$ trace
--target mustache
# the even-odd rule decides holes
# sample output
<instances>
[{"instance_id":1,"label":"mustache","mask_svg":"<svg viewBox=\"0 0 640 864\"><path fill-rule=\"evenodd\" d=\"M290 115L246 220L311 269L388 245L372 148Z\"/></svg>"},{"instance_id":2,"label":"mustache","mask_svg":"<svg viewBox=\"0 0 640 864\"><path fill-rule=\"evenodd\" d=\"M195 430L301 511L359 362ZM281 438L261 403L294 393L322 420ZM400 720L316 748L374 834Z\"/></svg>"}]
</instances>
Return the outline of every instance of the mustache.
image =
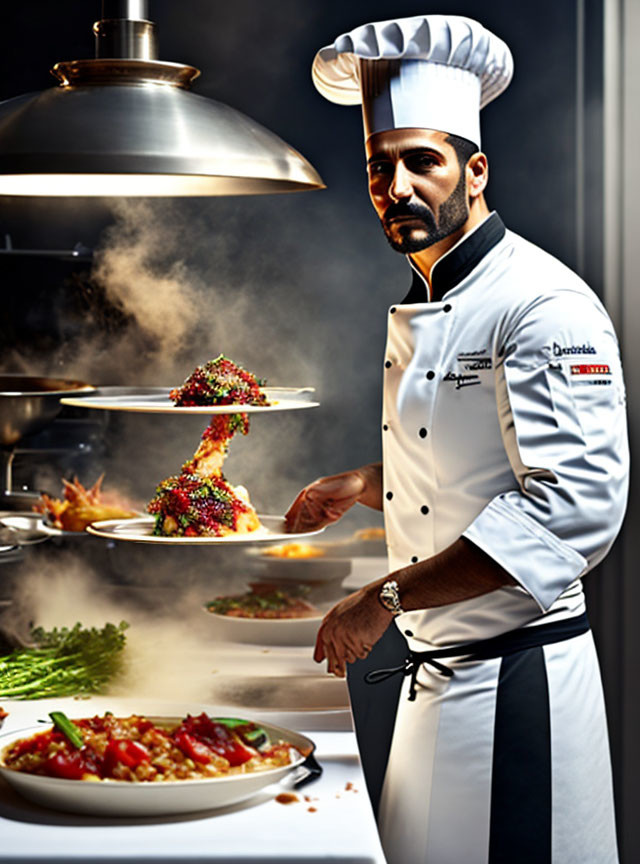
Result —
<instances>
[{"instance_id":1,"label":"mustache","mask_svg":"<svg viewBox=\"0 0 640 864\"><path fill-rule=\"evenodd\" d=\"M415 202L394 202L388 207L383 216L383 220L385 223L397 217L414 217L420 219L429 225L435 225L435 220L434 215L428 207L422 204Z\"/></svg>"}]
</instances>

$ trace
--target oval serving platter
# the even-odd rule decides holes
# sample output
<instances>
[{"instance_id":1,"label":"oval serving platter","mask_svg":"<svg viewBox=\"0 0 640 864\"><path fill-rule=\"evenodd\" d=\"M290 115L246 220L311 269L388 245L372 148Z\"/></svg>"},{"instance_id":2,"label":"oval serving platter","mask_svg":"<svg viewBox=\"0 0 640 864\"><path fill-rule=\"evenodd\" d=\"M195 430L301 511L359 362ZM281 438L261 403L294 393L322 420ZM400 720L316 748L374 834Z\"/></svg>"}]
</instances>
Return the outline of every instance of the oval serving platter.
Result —
<instances>
[{"instance_id":1,"label":"oval serving platter","mask_svg":"<svg viewBox=\"0 0 640 864\"><path fill-rule=\"evenodd\" d=\"M175 406L169 396L172 388L162 387L144 387L140 388L114 387L103 387L87 397L66 397L59 400L63 405L82 408L143 413L158 413L179 415L206 415L240 413L265 413L289 410L297 410L316 407L320 404L310 398L315 388L264 387L262 391L270 405L249 405L241 404L190 406Z\"/></svg>"},{"instance_id":2,"label":"oval serving platter","mask_svg":"<svg viewBox=\"0 0 640 864\"><path fill-rule=\"evenodd\" d=\"M301 763L316 749L313 741L302 734L260 721L255 721L266 730L273 741L285 741L300 751L289 765L251 773L216 777L208 779L139 783L111 780L90 781L61 779L24 773L5 767L3 754L7 747L18 740L46 730L43 724L0 735L0 776L22 796L34 803L57 810L101 816L149 817L181 814L225 807L248 799L269 785L277 783L293 771L306 772ZM165 725L178 724L182 717L149 717L154 723Z\"/></svg>"},{"instance_id":3,"label":"oval serving platter","mask_svg":"<svg viewBox=\"0 0 640 864\"><path fill-rule=\"evenodd\" d=\"M95 522L86 529L90 534L105 539L166 545L223 545L246 544L287 540L293 540L321 533L324 528L311 532L295 534L286 533L284 516L267 515L257 514L263 528L244 534L233 534L220 537L214 536L198 536L194 537L176 536L159 536L152 534L155 522L152 516L129 519L108 520Z\"/></svg>"}]
</instances>

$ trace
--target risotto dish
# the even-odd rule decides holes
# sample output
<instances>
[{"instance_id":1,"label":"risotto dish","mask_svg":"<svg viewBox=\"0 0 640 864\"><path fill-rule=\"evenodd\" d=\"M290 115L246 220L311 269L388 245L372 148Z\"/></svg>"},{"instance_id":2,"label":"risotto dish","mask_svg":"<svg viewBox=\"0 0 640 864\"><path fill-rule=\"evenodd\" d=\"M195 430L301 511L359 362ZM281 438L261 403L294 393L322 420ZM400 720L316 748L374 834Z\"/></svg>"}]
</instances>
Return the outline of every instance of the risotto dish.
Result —
<instances>
[{"instance_id":1,"label":"risotto dish","mask_svg":"<svg viewBox=\"0 0 640 864\"><path fill-rule=\"evenodd\" d=\"M238 719L209 717L206 713L187 717L170 725L141 716L116 717L108 713L102 716L64 721L72 725L62 729L58 726L11 743L1 754L0 763L12 771L64 779L122 781L126 783L151 783L206 779L261 772L290 765L305 755L286 741L274 740L263 728L252 722Z\"/></svg>"}]
</instances>

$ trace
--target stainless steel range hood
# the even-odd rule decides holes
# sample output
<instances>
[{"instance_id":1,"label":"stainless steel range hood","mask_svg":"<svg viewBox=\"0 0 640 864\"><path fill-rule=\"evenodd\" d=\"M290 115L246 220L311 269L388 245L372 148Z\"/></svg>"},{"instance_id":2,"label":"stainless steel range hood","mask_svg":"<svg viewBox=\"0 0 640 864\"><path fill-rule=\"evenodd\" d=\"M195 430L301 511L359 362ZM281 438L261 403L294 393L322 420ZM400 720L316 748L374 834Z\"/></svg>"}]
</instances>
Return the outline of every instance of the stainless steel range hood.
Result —
<instances>
[{"instance_id":1,"label":"stainless steel range hood","mask_svg":"<svg viewBox=\"0 0 640 864\"><path fill-rule=\"evenodd\" d=\"M274 134L229 106L189 92L189 87L200 71L191 66L157 60L155 25L148 19L148 0L102 0L102 19L94 24L96 58L57 63L52 70L60 85L47 90L21 96L0 103L0 195L43 196L207 196L273 193L323 188L323 181L307 160Z\"/></svg>"}]
</instances>

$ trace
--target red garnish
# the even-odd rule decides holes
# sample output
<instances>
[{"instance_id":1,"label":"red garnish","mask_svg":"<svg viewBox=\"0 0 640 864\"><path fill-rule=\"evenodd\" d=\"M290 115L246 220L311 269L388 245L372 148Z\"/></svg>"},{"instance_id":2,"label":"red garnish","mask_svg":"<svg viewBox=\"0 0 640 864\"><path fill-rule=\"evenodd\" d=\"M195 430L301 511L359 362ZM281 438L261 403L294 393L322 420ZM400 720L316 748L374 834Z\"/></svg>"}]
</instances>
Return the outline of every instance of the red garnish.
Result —
<instances>
[{"instance_id":1,"label":"red garnish","mask_svg":"<svg viewBox=\"0 0 640 864\"><path fill-rule=\"evenodd\" d=\"M208 440L216 442L226 442L232 438L235 433L239 431L242 435L247 435L249 431L249 419L248 414L231 414L213 415L209 424L202 435L202 440Z\"/></svg>"},{"instance_id":2,"label":"red garnish","mask_svg":"<svg viewBox=\"0 0 640 864\"><path fill-rule=\"evenodd\" d=\"M81 779L87 774L99 775L99 769L95 762L84 749L69 752L61 751L56 753L47 760L44 765L45 773L49 776L53 776L65 779Z\"/></svg>"},{"instance_id":3,"label":"red garnish","mask_svg":"<svg viewBox=\"0 0 640 864\"><path fill-rule=\"evenodd\" d=\"M203 477L185 470L180 475L167 478L157 487L156 494L147 507L149 513L160 517L156 523L155 533L162 535L165 518L170 517L177 525L174 535L191 536L221 536L225 527L235 532L239 514L250 512L250 507L235 495L234 491L222 476Z\"/></svg>"},{"instance_id":4,"label":"red garnish","mask_svg":"<svg viewBox=\"0 0 640 864\"><path fill-rule=\"evenodd\" d=\"M195 761L204 764L208 764L212 761L213 751L205 744L184 730L173 734L173 738L177 747L186 755Z\"/></svg>"},{"instance_id":5,"label":"red garnish","mask_svg":"<svg viewBox=\"0 0 640 864\"><path fill-rule=\"evenodd\" d=\"M177 742L176 736L181 736L185 733L192 738L206 745L212 751L228 760L232 767L242 764L257 755L257 751L243 743L238 736L225 726L212 720L204 712L196 717L189 715L172 735Z\"/></svg>"},{"instance_id":6,"label":"red garnish","mask_svg":"<svg viewBox=\"0 0 640 864\"><path fill-rule=\"evenodd\" d=\"M112 776L115 768L120 764L132 769L143 763L150 761L150 754L146 747L142 744L136 741L129 739L123 739L113 738L109 741L104 755L103 770L105 776Z\"/></svg>"},{"instance_id":7,"label":"red garnish","mask_svg":"<svg viewBox=\"0 0 640 864\"><path fill-rule=\"evenodd\" d=\"M260 391L260 384L256 377L231 361L222 354L218 357L195 369L182 386L171 391L170 397L176 406L186 406L246 404L255 405L267 405L266 396Z\"/></svg>"}]
</instances>

